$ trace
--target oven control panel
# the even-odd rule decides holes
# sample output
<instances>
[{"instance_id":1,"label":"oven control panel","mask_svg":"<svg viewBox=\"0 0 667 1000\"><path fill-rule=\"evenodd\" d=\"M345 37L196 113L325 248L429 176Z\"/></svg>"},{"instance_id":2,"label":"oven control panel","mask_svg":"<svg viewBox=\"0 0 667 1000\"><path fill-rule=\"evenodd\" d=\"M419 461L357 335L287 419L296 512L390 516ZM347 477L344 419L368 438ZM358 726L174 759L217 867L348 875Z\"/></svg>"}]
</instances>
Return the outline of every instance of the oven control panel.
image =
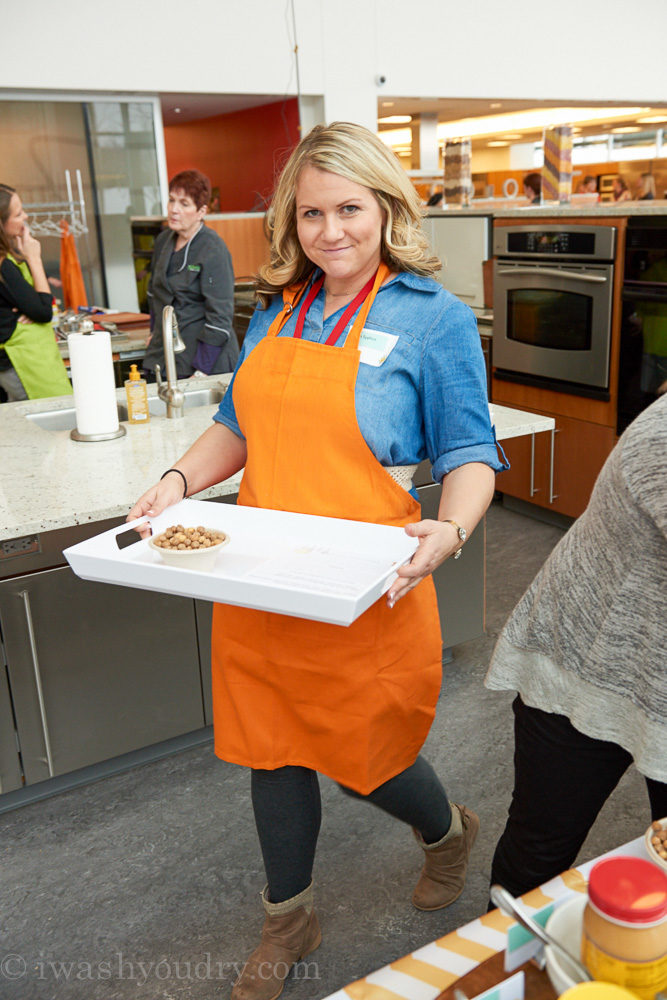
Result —
<instances>
[{"instance_id":1,"label":"oven control panel","mask_svg":"<svg viewBox=\"0 0 667 1000\"><path fill-rule=\"evenodd\" d=\"M569 228L558 225L546 225L542 226L498 226L494 231L494 253L496 257L551 258L556 256L584 260L613 260L614 255L616 231L615 227L599 226L578 226Z\"/></svg>"}]
</instances>

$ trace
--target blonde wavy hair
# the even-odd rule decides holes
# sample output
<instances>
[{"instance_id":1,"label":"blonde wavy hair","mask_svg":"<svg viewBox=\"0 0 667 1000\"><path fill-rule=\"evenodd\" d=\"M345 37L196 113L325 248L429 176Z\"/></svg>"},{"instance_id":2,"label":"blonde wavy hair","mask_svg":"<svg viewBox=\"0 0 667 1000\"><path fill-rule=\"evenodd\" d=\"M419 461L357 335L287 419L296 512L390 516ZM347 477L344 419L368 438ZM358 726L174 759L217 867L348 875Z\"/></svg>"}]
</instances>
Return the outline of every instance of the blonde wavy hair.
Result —
<instances>
[{"instance_id":1,"label":"blonde wavy hair","mask_svg":"<svg viewBox=\"0 0 667 1000\"><path fill-rule=\"evenodd\" d=\"M307 278L316 267L305 254L298 239L296 215L296 187L300 173L307 166L334 173L371 190L384 214L385 221L381 237L381 258L393 271L405 271L424 276L431 276L441 268L441 261L432 254L421 226L423 211L416 191L392 151L374 134L363 126L346 122L334 122L329 125L316 125L293 151L280 176L265 222L266 232L271 244L270 261L259 269L257 277L258 300L266 307L272 295L281 293L284 288Z\"/></svg>"}]
</instances>

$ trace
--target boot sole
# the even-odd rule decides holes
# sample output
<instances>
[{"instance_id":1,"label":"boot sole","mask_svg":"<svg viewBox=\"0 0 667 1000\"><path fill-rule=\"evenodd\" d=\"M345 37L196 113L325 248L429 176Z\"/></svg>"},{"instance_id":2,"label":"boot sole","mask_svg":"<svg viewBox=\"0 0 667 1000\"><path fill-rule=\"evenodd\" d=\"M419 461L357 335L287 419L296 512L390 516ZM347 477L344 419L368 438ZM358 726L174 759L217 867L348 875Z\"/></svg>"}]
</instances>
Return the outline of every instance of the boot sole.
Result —
<instances>
[{"instance_id":1,"label":"boot sole","mask_svg":"<svg viewBox=\"0 0 667 1000\"><path fill-rule=\"evenodd\" d=\"M447 907L453 904L462 894L465 887L465 881L458 894L446 902L434 906L428 907L420 905L412 898L412 903L414 907L422 912L433 912ZM469 858L480 829L480 825L479 822L471 840L468 858Z\"/></svg>"},{"instance_id":2,"label":"boot sole","mask_svg":"<svg viewBox=\"0 0 667 1000\"><path fill-rule=\"evenodd\" d=\"M320 930L317 938L313 943L311 947L300 956L294 964L296 965L299 961L301 961L310 954L314 952L320 945L322 941L322 935ZM283 992L286 980L284 980L277 993L276 993L268 1000L277 1000ZM292 970L290 968L290 975Z\"/></svg>"}]
</instances>

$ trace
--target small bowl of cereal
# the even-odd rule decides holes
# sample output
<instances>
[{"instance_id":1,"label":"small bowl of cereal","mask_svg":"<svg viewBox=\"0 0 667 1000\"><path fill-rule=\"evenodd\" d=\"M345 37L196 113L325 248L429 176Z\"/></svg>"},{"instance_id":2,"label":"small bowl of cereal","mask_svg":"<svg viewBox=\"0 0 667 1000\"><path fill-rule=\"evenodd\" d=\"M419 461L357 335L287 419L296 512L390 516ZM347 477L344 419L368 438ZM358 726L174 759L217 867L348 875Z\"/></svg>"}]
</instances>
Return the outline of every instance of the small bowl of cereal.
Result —
<instances>
[{"instance_id":1,"label":"small bowl of cereal","mask_svg":"<svg viewBox=\"0 0 667 1000\"><path fill-rule=\"evenodd\" d=\"M650 825L645 835L645 843L648 855L651 860L665 871L667 871L667 817L662 819L655 821Z\"/></svg>"},{"instance_id":2,"label":"small bowl of cereal","mask_svg":"<svg viewBox=\"0 0 667 1000\"><path fill-rule=\"evenodd\" d=\"M149 547L168 565L201 571L210 571L213 567L220 549L230 541L229 535L221 531L200 526L194 527L184 527L181 523L169 527L159 535L153 536L148 540Z\"/></svg>"}]
</instances>

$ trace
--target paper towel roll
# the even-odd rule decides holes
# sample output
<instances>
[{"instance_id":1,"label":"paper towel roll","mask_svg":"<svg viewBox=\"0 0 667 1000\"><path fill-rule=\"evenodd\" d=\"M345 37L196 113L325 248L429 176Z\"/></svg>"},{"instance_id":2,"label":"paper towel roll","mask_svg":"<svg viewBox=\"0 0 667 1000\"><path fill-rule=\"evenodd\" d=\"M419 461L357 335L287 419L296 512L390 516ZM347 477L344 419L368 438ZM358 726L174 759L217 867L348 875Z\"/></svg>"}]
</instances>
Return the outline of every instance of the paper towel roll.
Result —
<instances>
[{"instance_id":1,"label":"paper towel roll","mask_svg":"<svg viewBox=\"0 0 667 1000\"><path fill-rule=\"evenodd\" d=\"M78 432L83 435L91 435L112 433L118 430L119 424L110 336L107 331L96 331L90 334L74 333L68 335L71 374Z\"/></svg>"}]
</instances>

